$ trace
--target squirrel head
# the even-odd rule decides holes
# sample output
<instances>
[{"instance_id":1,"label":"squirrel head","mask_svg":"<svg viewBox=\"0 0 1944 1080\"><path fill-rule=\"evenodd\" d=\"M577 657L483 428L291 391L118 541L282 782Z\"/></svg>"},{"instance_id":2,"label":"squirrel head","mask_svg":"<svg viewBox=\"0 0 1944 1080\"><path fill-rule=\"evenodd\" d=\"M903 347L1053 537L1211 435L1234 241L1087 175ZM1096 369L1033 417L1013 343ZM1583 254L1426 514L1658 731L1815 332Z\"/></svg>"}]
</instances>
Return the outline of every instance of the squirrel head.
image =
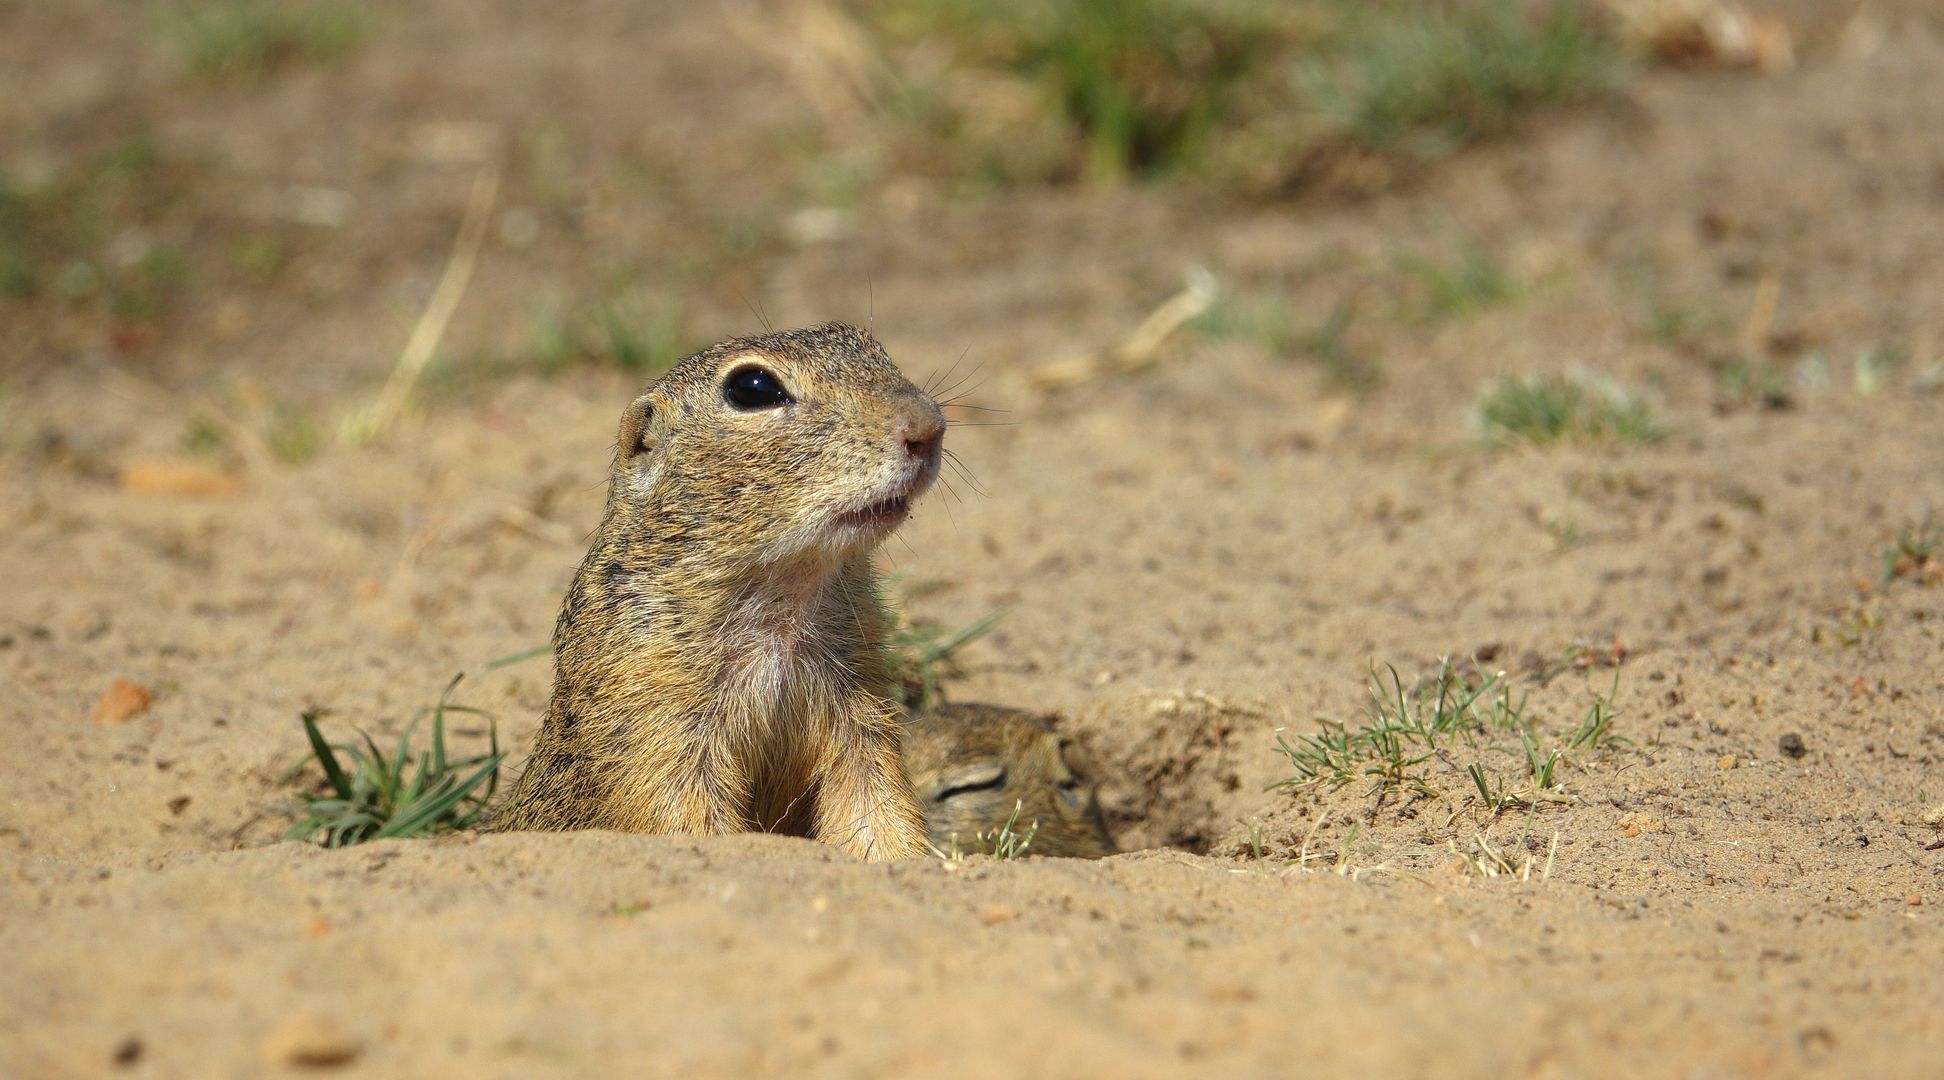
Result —
<instances>
[{"instance_id":1,"label":"squirrel head","mask_svg":"<svg viewBox=\"0 0 1944 1080\"><path fill-rule=\"evenodd\" d=\"M1056 733L1047 719L1020 710L984 705L936 705L914 719L905 737L905 760L934 845L948 851L956 843L960 851L990 849L992 837L1010 821L1017 835L1032 835L1028 850L1035 854L1094 858L1116 852L1097 797L1094 765L1077 742Z\"/></svg>"},{"instance_id":2,"label":"squirrel head","mask_svg":"<svg viewBox=\"0 0 1944 1080\"><path fill-rule=\"evenodd\" d=\"M624 526L646 530L656 540L706 553L708 566L754 569L804 561L829 564L872 549L895 529L938 474L945 422L938 404L903 376L873 336L843 323L724 341L678 362L628 407L620 423L609 505L625 517Z\"/></svg>"}]
</instances>

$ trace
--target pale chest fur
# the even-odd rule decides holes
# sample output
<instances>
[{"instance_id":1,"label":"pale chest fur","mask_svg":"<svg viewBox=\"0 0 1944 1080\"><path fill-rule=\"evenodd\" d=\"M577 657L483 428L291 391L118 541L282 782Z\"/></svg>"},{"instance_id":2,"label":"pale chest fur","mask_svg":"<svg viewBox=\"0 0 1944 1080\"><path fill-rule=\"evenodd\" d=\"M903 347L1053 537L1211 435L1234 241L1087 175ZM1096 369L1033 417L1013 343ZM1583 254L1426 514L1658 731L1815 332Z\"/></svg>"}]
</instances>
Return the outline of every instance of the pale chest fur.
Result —
<instances>
[{"instance_id":1,"label":"pale chest fur","mask_svg":"<svg viewBox=\"0 0 1944 1080\"><path fill-rule=\"evenodd\" d=\"M858 626L853 614L843 609L844 598L826 577L781 576L739 596L729 609L717 642L716 688L724 701L737 703L737 721L748 725L748 736L758 743L787 744L794 734L828 721L855 662Z\"/></svg>"}]
</instances>

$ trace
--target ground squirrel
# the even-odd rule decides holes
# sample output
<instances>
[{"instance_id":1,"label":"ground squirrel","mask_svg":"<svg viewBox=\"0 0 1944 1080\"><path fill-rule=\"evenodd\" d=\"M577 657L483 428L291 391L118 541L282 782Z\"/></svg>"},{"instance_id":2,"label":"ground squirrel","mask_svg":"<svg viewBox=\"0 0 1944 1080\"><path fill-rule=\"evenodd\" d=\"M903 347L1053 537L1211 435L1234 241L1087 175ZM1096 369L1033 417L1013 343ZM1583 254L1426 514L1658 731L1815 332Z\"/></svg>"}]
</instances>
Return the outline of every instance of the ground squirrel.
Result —
<instances>
[{"instance_id":1,"label":"ground squirrel","mask_svg":"<svg viewBox=\"0 0 1944 1080\"><path fill-rule=\"evenodd\" d=\"M1092 769L1075 742L1057 735L1048 721L1030 712L987 705L940 705L915 718L906 739L906 762L926 819L930 843L941 852L990 850L993 836L1011 820L1015 836L1032 835L1025 854L1099 858L1118 850L1107 830L1093 784Z\"/></svg>"},{"instance_id":2,"label":"ground squirrel","mask_svg":"<svg viewBox=\"0 0 1944 1080\"><path fill-rule=\"evenodd\" d=\"M660 833L714 834L758 830L813 836L870 860L924 855L925 827L902 762L900 711L886 696L885 628L871 556L937 476L946 424L938 404L902 376L875 338L853 326L833 324L723 342L678 362L630 405L622 417L604 517L572 582L554 631L556 671L552 699L524 774L489 827L503 830L593 828Z\"/></svg>"}]
</instances>

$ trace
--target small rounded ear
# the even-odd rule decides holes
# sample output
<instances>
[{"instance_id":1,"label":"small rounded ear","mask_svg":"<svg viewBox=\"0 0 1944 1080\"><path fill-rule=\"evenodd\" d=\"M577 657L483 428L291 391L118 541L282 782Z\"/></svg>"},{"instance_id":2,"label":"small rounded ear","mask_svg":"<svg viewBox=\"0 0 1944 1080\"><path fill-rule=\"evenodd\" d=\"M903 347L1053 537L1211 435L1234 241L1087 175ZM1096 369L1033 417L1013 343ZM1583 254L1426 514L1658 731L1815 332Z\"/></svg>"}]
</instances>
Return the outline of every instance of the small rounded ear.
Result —
<instances>
[{"instance_id":1,"label":"small rounded ear","mask_svg":"<svg viewBox=\"0 0 1944 1080\"><path fill-rule=\"evenodd\" d=\"M621 419L617 439L617 456L622 463L631 462L641 455L649 452L654 448L655 440L651 432L651 425L654 409L650 394L643 394L628 406Z\"/></svg>"}]
</instances>

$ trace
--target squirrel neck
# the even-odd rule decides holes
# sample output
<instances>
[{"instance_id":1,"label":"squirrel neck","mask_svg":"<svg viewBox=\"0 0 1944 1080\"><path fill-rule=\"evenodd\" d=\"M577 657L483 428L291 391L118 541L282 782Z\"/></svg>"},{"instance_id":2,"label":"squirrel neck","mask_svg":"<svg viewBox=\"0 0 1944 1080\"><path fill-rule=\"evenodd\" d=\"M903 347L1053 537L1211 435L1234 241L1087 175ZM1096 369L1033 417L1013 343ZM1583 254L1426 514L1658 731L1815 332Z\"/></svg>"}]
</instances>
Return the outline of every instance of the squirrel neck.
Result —
<instances>
[{"instance_id":1,"label":"squirrel neck","mask_svg":"<svg viewBox=\"0 0 1944 1080\"><path fill-rule=\"evenodd\" d=\"M876 575L868 551L835 561L819 560L759 567L726 567L710 561L704 544L641 544L640 532L611 520L596 539L574 580L556 628L557 692L602 696L607 685L643 685L630 672L650 668L658 674L651 684L667 688L685 685L699 699L734 690L733 698L776 701L811 682L823 687L882 683L883 623L878 607ZM591 633L611 643L607 648L567 650L562 643Z\"/></svg>"}]
</instances>

